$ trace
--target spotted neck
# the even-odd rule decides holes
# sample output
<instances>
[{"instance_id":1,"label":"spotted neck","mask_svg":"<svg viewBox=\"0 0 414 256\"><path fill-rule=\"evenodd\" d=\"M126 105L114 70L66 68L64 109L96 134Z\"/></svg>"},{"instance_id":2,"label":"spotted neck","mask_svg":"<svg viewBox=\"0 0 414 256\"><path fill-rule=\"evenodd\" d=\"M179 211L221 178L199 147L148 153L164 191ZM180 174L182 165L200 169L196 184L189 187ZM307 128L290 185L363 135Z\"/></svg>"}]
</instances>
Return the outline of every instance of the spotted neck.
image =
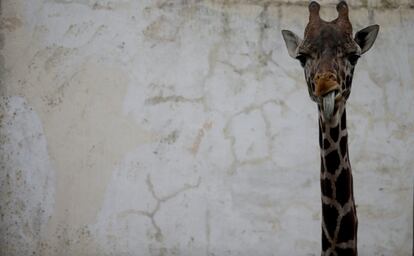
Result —
<instances>
[{"instance_id":1,"label":"spotted neck","mask_svg":"<svg viewBox=\"0 0 414 256\"><path fill-rule=\"evenodd\" d=\"M338 110L338 120L330 123L323 121L322 115L319 111L319 139L321 151L321 170L322 214L322 256L339 256L343 255L350 256L357 256L357 218L353 192L353 183L351 167L349 160L346 121L346 113L345 108Z\"/></svg>"}]
</instances>

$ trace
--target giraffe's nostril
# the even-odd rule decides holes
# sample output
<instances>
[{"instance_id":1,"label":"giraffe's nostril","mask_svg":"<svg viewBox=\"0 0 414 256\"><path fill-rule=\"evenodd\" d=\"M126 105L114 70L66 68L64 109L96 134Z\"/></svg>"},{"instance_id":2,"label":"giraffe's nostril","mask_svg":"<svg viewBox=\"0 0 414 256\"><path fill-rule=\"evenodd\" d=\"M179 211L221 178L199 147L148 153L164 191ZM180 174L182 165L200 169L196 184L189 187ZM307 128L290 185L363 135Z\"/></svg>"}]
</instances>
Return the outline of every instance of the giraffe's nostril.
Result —
<instances>
[{"instance_id":1,"label":"giraffe's nostril","mask_svg":"<svg viewBox=\"0 0 414 256\"><path fill-rule=\"evenodd\" d=\"M332 74L329 74L328 79L332 80L336 80L336 75Z\"/></svg>"},{"instance_id":2,"label":"giraffe's nostril","mask_svg":"<svg viewBox=\"0 0 414 256\"><path fill-rule=\"evenodd\" d=\"M337 75L334 73L330 72L327 72L323 73L319 73L315 74L314 79L315 82L324 81L337 81Z\"/></svg>"}]
</instances>

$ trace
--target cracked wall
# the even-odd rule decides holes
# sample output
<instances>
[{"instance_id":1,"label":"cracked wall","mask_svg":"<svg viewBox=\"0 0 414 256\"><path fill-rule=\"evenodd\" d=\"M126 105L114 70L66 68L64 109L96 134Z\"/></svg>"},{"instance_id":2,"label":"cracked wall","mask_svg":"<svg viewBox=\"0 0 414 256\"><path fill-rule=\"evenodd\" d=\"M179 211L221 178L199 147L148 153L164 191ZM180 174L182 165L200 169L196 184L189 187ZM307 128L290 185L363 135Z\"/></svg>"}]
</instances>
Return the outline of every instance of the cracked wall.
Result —
<instances>
[{"instance_id":1,"label":"cracked wall","mask_svg":"<svg viewBox=\"0 0 414 256\"><path fill-rule=\"evenodd\" d=\"M203 255L207 256L238 255L320 255L320 203L317 110L309 98L300 65L289 57L280 33L280 29L289 29L301 35L307 18L306 1L238 0L145 1L77 0L20 1L4 0L0 2L0 96L0 153L0 255ZM350 151L359 221L359 250L361 255L411 255L412 223L414 113L414 36L410 32L414 22L413 2L409 0L363 1L348 1L352 9L350 13L355 31L375 22L381 26L380 34L373 48L360 61L356 69L351 97L348 103L348 118ZM334 1L326 1L320 15L328 19L335 17Z\"/></svg>"}]
</instances>

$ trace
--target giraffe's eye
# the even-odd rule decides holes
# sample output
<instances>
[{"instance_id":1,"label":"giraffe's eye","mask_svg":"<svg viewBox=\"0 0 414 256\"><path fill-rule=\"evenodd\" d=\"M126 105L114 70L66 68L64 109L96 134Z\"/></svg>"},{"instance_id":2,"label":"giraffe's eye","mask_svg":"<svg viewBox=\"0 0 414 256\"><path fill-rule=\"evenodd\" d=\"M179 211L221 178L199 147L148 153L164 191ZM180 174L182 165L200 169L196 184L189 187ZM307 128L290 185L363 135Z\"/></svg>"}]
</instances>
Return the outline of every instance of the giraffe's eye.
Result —
<instances>
[{"instance_id":1,"label":"giraffe's eye","mask_svg":"<svg viewBox=\"0 0 414 256\"><path fill-rule=\"evenodd\" d=\"M298 59L300 62L302 67L304 67L309 56L305 54L301 53L295 58Z\"/></svg>"},{"instance_id":2,"label":"giraffe's eye","mask_svg":"<svg viewBox=\"0 0 414 256\"><path fill-rule=\"evenodd\" d=\"M360 57L358 54L352 53L353 54L349 54L347 57L349 61L351 64L352 65L356 65L357 62Z\"/></svg>"}]
</instances>

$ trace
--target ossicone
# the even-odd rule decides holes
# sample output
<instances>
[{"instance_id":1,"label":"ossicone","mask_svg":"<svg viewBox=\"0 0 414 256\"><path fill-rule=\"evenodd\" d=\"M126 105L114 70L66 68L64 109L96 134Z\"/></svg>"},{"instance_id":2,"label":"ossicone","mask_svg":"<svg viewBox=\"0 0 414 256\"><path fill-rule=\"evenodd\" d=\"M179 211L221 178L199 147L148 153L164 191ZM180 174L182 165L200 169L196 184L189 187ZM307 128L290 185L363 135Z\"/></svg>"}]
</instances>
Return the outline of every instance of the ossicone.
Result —
<instances>
[{"instance_id":1,"label":"ossicone","mask_svg":"<svg viewBox=\"0 0 414 256\"><path fill-rule=\"evenodd\" d=\"M336 10L337 8L338 15L338 19L343 19L348 20L348 6L346 2L344 1L340 1L337 5Z\"/></svg>"},{"instance_id":2,"label":"ossicone","mask_svg":"<svg viewBox=\"0 0 414 256\"><path fill-rule=\"evenodd\" d=\"M320 7L320 6L316 1L312 1L309 5L308 10L309 8L309 21L315 21L320 19L319 13Z\"/></svg>"},{"instance_id":3,"label":"ossicone","mask_svg":"<svg viewBox=\"0 0 414 256\"><path fill-rule=\"evenodd\" d=\"M338 14L338 18L337 16L336 22L343 30L350 34L352 34L352 27L351 23L349 19L349 10L348 6L346 2L342 0L342 1L339 2L336 7Z\"/></svg>"}]
</instances>

